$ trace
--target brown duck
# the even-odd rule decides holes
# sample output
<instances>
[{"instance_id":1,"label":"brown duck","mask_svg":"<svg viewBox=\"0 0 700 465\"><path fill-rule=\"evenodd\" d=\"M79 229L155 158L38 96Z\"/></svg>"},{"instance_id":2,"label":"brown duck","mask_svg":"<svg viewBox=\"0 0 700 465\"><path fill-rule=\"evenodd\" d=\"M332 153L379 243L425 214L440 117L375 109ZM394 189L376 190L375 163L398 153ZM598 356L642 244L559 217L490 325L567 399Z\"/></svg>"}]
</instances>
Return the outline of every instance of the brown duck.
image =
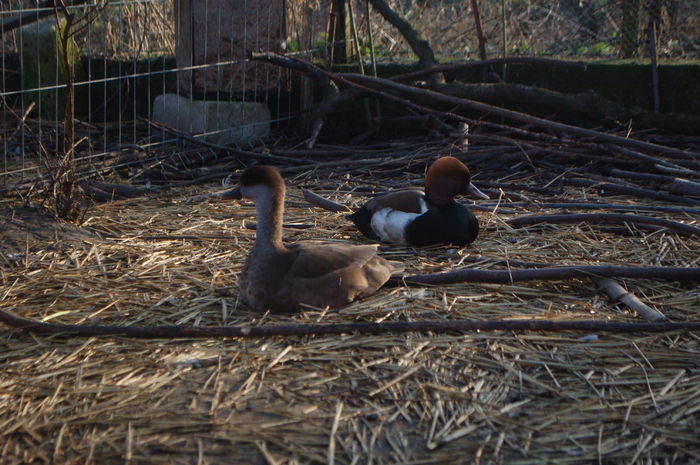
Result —
<instances>
[{"instance_id":1,"label":"brown duck","mask_svg":"<svg viewBox=\"0 0 700 465\"><path fill-rule=\"evenodd\" d=\"M255 166L244 171L241 176L239 186L232 190L219 194L220 198L248 198L254 201L257 214L257 226L255 243L247 258L239 281L241 297L249 306L258 311L286 312L297 311L307 308L336 308L374 293L393 275L403 271L403 264L386 260L377 255L377 245L332 244L313 241L304 241L286 245L282 242L282 225L284 208L285 186L282 177L275 168L268 166Z\"/></svg>"}]
</instances>

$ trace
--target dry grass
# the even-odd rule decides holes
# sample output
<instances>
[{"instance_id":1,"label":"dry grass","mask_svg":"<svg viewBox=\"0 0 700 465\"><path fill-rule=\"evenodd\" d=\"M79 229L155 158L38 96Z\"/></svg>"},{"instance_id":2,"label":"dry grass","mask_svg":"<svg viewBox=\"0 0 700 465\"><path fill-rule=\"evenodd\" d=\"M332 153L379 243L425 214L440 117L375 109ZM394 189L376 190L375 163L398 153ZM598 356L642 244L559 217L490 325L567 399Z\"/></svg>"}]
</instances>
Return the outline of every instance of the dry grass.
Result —
<instances>
[{"instance_id":1,"label":"dry grass","mask_svg":"<svg viewBox=\"0 0 700 465\"><path fill-rule=\"evenodd\" d=\"M696 334L631 335L563 333L390 334L236 340L130 340L119 338L40 338L7 330L0 338L0 453L2 463L340 463L631 463L692 463L700 460L697 432L700 428L700 340ZM506 285L457 284L445 286L384 289L373 297L340 310L287 316L262 316L249 312L237 298L236 277L255 232L241 226L255 219L250 203L187 203L187 197L217 188L213 185L96 206L84 225L104 238L34 242L29 234L22 249L0 255L0 305L25 317L75 323L220 325L479 318L588 318L638 320L636 316L610 303L587 281ZM384 247L384 253L407 263L410 274L466 267L493 268L499 260L600 264L698 266L698 239L663 233L618 236L587 226L566 225L514 230L504 222L525 209L501 209L477 213L484 230L475 245L462 249L440 247L424 250ZM308 208L296 187L317 185L313 177L296 177L290 190L286 221L313 224L311 230L286 229L287 241L312 238L362 242L342 215ZM667 282L627 280L627 287L673 320L700 319L700 289ZM232 240L148 239L152 235L206 235L227 234ZM320 193L345 202L355 183ZM596 194L572 189L566 193L571 200ZM666 217L689 220L681 214Z\"/></svg>"}]
</instances>

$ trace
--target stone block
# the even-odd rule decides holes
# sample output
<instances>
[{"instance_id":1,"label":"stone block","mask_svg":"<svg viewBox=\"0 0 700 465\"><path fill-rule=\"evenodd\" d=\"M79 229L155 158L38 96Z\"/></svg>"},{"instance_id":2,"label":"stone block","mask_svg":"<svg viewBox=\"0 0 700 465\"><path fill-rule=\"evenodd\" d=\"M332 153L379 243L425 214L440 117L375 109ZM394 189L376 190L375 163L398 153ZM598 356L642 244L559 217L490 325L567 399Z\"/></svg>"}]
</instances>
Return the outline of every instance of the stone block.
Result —
<instances>
[{"instance_id":1,"label":"stone block","mask_svg":"<svg viewBox=\"0 0 700 465\"><path fill-rule=\"evenodd\" d=\"M162 94L155 98L153 106L152 119L157 122L186 133L193 135L203 135L205 141L221 145L249 142L270 135L270 112L265 104L256 102L200 101L194 100L174 94Z\"/></svg>"}]
</instances>

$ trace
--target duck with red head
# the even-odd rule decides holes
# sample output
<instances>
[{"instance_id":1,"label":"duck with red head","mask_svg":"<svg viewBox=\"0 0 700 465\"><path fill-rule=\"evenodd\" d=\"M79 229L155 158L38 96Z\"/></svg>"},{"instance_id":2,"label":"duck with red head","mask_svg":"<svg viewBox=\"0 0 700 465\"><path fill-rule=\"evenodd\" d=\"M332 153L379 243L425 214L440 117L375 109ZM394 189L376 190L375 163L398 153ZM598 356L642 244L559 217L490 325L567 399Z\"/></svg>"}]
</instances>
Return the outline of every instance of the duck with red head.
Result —
<instances>
[{"instance_id":1,"label":"duck with red head","mask_svg":"<svg viewBox=\"0 0 700 465\"><path fill-rule=\"evenodd\" d=\"M284 209L285 187L282 177L275 168L267 166L254 166L242 172L238 188L217 195L221 198L248 198L254 201L257 215L256 239L239 278L240 296L252 308L259 311L284 312L297 311L307 308L336 308L374 293L393 275L403 272L403 266L400 262L388 261L377 255L377 246L303 241L285 245L282 240L282 226Z\"/></svg>"},{"instance_id":2,"label":"duck with red head","mask_svg":"<svg viewBox=\"0 0 700 465\"><path fill-rule=\"evenodd\" d=\"M467 207L455 201L456 196L470 193L483 199L489 198L471 183L471 175L467 166L454 157L446 156L435 161L427 171L424 190L419 188L409 188L393 191L374 198L348 217L353 221L362 234L372 239L389 243L416 246L443 244L466 245L475 240L479 232L478 220Z\"/></svg>"}]
</instances>

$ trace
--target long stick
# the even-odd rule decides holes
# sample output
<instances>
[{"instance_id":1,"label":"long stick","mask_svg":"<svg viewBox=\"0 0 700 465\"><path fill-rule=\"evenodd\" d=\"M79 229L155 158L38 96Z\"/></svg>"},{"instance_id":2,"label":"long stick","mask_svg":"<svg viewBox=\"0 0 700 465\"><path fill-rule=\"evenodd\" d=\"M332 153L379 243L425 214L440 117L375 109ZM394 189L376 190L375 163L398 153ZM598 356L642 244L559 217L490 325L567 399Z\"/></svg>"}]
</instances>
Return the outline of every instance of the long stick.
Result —
<instances>
[{"instance_id":1,"label":"long stick","mask_svg":"<svg viewBox=\"0 0 700 465\"><path fill-rule=\"evenodd\" d=\"M519 226L543 223L568 223L593 222L614 223L619 224L624 222L628 223L654 225L660 226L694 235L700 236L700 228L687 224L675 221L659 218L638 215L611 213L584 213L580 214L563 214L541 215L532 215L517 217L508 221L512 226Z\"/></svg>"},{"instance_id":2,"label":"long stick","mask_svg":"<svg viewBox=\"0 0 700 465\"><path fill-rule=\"evenodd\" d=\"M92 337L97 336L116 336L136 338L209 338L230 337L245 338L278 336L331 335L357 332L367 334L418 332L450 333L474 331L570 331L626 333L637 332L665 332L681 330L700 331L700 321L647 323L635 323L592 320L504 320L492 321L470 320L455 320L399 322L380 322L328 324L273 325L261 326L199 326L195 327L178 325L148 326L81 325L46 323L20 317L5 311L0 311L0 321L8 326L37 334Z\"/></svg>"},{"instance_id":3,"label":"long stick","mask_svg":"<svg viewBox=\"0 0 700 465\"><path fill-rule=\"evenodd\" d=\"M660 279L700 283L700 268L668 267L640 267L583 265L585 266L569 266L531 269L503 270L491 270L465 269L442 273L409 276L399 279L408 284L448 284L466 282L509 284L526 281L542 281L597 277L602 278L618 277L623 278L652 279ZM396 277L395 282L400 280Z\"/></svg>"}]
</instances>

